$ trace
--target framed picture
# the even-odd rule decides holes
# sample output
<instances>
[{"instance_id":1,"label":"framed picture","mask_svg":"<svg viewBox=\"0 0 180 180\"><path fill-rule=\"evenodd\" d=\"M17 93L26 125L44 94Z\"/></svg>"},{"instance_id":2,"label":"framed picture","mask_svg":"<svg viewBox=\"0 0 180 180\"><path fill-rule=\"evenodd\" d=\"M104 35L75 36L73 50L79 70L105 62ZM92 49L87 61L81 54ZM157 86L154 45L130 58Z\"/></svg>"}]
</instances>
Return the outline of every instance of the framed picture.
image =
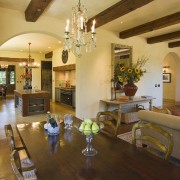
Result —
<instances>
[{"instance_id":1,"label":"framed picture","mask_svg":"<svg viewBox=\"0 0 180 180\"><path fill-rule=\"evenodd\" d=\"M163 73L163 83L171 83L171 73Z\"/></svg>"}]
</instances>

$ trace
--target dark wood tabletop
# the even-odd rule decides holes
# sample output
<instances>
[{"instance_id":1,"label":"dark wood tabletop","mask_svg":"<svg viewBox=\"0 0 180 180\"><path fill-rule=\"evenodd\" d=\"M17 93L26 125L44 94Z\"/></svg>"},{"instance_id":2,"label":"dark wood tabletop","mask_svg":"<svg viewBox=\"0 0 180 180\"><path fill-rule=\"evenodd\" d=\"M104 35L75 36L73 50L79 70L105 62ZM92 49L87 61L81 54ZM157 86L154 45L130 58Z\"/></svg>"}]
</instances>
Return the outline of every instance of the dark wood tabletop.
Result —
<instances>
[{"instance_id":1,"label":"dark wood tabletop","mask_svg":"<svg viewBox=\"0 0 180 180\"><path fill-rule=\"evenodd\" d=\"M72 130L67 130L63 128L64 124L61 124L60 134L56 136L50 136L44 129L44 122L21 124L17 125L17 129L23 144L27 147L28 153L35 165L40 179L47 180L56 180L60 179L65 180L79 180L83 179L92 180L116 180L157 179L180 179L180 168L166 161L152 155L141 149L138 149L134 146L118 138L114 139L100 133L94 136L93 141L93 146L99 153L93 157L85 157L81 152L86 146L85 136L80 133L74 126Z\"/></svg>"}]
</instances>

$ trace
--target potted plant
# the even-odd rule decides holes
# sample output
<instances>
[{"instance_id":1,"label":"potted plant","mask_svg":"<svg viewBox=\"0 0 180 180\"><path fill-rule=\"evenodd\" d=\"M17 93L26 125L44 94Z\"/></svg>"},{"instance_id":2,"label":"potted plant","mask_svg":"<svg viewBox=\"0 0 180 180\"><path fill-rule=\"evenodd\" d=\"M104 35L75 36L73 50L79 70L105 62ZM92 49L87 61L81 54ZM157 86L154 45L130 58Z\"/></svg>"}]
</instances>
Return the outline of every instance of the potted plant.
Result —
<instances>
[{"instance_id":1,"label":"potted plant","mask_svg":"<svg viewBox=\"0 0 180 180\"><path fill-rule=\"evenodd\" d=\"M124 66L124 64L117 64L115 68L114 77L114 78L116 82L120 82L123 86L123 90L126 96L129 96L130 99L132 99L136 92L138 88L135 84L136 83L137 83L147 70L141 68L146 64L146 63L148 60L148 58L144 57L141 58L140 57L134 65L133 63L129 66Z\"/></svg>"}]
</instances>

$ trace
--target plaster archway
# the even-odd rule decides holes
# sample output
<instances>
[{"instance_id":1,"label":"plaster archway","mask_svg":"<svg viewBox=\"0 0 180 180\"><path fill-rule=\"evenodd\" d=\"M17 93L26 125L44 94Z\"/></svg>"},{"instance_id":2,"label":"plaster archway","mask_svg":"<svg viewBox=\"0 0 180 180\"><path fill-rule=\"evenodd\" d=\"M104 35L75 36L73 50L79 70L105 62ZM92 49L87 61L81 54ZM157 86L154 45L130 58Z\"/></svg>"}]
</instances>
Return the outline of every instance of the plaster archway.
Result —
<instances>
[{"instance_id":1,"label":"plaster archway","mask_svg":"<svg viewBox=\"0 0 180 180\"><path fill-rule=\"evenodd\" d=\"M180 75L180 71L179 73L180 65L180 58L176 53L172 52L169 52L165 57L163 61L163 66L169 66L169 67L166 71L166 73L170 73L171 77L171 81L168 83L163 83L163 98L165 101L174 102L180 102L180 81L179 83Z\"/></svg>"},{"instance_id":2,"label":"plaster archway","mask_svg":"<svg viewBox=\"0 0 180 180\"><path fill-rule=\"evenodd\" d=\"M53 51L54 50L61 47L63 45L62 41L63 42L62 38L60 38L56 35L51 33L52 34L45 32L36 32L32 31L34 32L29 32L23 33L16 35L12 35L14 36L8 39L1 45L0 50L12 51L27 50L26 45L28 46L29 41L30 42L32 43L31 49L32 53L34 49L34 52L42 52L47 53L47 51L51 51L51 49L47 49L50 45Z\"/></svg>"}]
</instances>

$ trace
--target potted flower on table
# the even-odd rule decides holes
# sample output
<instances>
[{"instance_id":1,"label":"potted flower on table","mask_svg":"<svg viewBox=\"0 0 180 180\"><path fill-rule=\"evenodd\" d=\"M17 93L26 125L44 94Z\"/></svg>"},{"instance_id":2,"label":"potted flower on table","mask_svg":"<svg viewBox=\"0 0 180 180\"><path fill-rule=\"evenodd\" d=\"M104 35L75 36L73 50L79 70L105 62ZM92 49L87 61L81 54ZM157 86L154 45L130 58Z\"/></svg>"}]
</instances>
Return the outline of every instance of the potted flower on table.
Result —
<instances>
[{"instance_id":1,"label":"potted flower on table","mask_svg":"<svg viewBox=\"0 0 180 180\"><path fill-rule=\"evenodd\" d=\"M124 64L117 64L115 68L114 76L115 76L114 78L116 82L120 82L123 86L123 90L126 96L129 96L129 99L132 100L138 88L135 84L136 83L137 83L147 70L141 68L146 64L146 63L148 60L148 58L144 57L141 58L139 58L135 64L131 64L131 65L126 67Z\"/></svg>"}]
</instances>

